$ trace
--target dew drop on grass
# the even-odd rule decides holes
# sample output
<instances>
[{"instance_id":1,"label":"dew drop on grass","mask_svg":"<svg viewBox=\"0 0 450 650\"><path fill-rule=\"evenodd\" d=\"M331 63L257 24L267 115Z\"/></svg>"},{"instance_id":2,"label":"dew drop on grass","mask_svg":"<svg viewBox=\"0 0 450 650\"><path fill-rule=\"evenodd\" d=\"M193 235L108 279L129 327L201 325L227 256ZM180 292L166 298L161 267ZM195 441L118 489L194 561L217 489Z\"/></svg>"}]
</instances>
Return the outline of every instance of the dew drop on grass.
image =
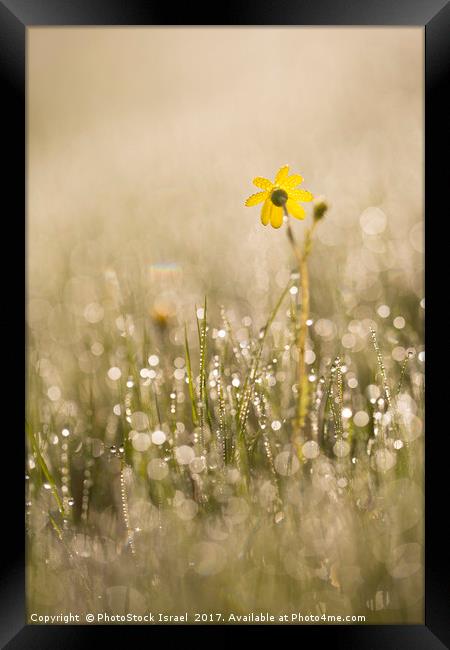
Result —
<instances>
[{"instance_id":1,"label":"dew drop on grass","mask_svg":"<svg viewBox=\"0 0 450 650\"><path fill-rule=\"evenodd\" d=\"M182 445L175 448L175 457L177 461L180 465L188 465L195 457L195 453L192 447L186 445Z\"/></svg>"},{"instance_id":2,"label":"dew drop on grass","mask_svg":"<svg viewBox=\"0 0 450 650\"><path fill-rule=\"evenodd\" d=\"M375 400L379 398L381 393L380 389L377 385L373 384L369 384L366 389L366 393L369 399L371 400Z\"/></svg>"},{"instance_id":3,"label":"dew drop on grass","mask_svg":"<svg viewBox=\"0 0 450 650\"><path fill-rule=\"evenodd\" d=\"M148 430L149 426L149 421L148 417L143 411L137 411L131 414L131 422L132 428L138 431Z\"/></svg>"},{"instance_id":4,"label":"dew drop on grass","mask_svg":"<svg viewBox=\"0 0 450 650\"><path fill-rule=\"evenodd\" d=\"M404 360L406 355L406 351L404 347L400 346L396 346L392 351L391 355L394 360L400 362Z\"/></svg>"},{"instance_id":5,"label":"dew drop on grass","mask_svg":"<svg viewBox=\"0 0 450 650\"><path fill-rule=\"evenodd\" d=\"M103 354L104 350L104 346L99 342L94 342L91 346L91 353L95 356L100 356Z\"/></svg>"},{"instance_id":6,"label":"dew drop on grass","mask_svg":"<svg viewBox=\"0 0 450 650\"><path fill-rule=\"evenodd\" d=\"M104 445L103 441L97 438L91 440L91 452L93 457L96 458L100 457L104 452Z\"/></svg>"},{"instance_id":7,"label":"dew drop on grass","mask_svg":"<svg viewBox=\"0 0 450 650\"><path fill-rule=\"evenodd\" d=\"M389 306L385 305L380 305L377 310L378 315L382 318L388 318L390 314L390 310Z\"/></svg>"},{"instance_id":8,"label":"dew drop on grass","mask_svg":"<svg viewBox=\"0 0 450 650\"><path fill-rule=\"evenodd\" d=\"M61 391L59 387L57 386L52 386L48 389L47 394L48 396L51 401L58 401L61 397Z\"/></svg>"},{"instance_id":9,"label":"dew drop on grass","mask_svg":"<svg viewBox=\"0 0 450 650\"><path fill-rule=\"evenodd\" d=\"M283 476L291 476L297 472L300 466L298 458L295 451L283 451L278 454L275 458L274 462L276 471Z\"/></svg>"},{"instance_id":10,"label":"dew drop on grass","mask_svg":"<svg viewBox=\"0 0 450 650\"><path fill-rule=\"evenodd\" d=\"M360 224L361 228L366 235L378 235L385 231L387 223L387 216L379 207L370 207L364 210L360 217Z\"/></svg>"},{"instance_id":11,"label":"dew drop on grass","mask_svg":"<svg viewBox=\"0 0 450 650\"><path fill-rule=\"evenodd\" d=\"M151 444L151 440L149 434L142 432L139 433L135 431L131 441L134 449L139 452L143 452L147 451Z\"/></svg>"},{"instance_id":12,"label":"dew drop on grass","mask_svg":"<svg viewBox=\"0 0 450 650\"><path fill-rule=\"evenodd\" d=\"M302 447L302 452L305 458L310 459L314 459L318 457L320 453L320 449L317 442L313 440L308 440Z\"/></svg>"},{"instance_id":13,"label":"dew drop on grass","mask_svg":"<svg viewBox=\"0 0 450 650\"><path fill-rule=\"evenodd\" d=\"M122 373L121 372L120 368L119 368L115 366L109 369L107 374L109 378L113 381L116 381L120 379Z\"/></svg>"},{"instance_id":14,"label":"dew drop on grass","mask_svg":"<svg viewBox=\"0 0 450 650\"><path fill-rule=\"evenodd\" d=\"M334 444L333 448L333 452L338 458L342 458L348 455L350 451L350 447L349 443L344 440L339 440Z\"/></svg>"},{"instance_id":15,"label":"dew drop on grass","mask_svg":"<svg viewBox=\"0 0 450 650\"><path fill-rule=\"evenodd\" d=\"M151 440L153 444L158 445L162 445L166 440L166 435L163 431L159 430L157 430L152 433Z\"/></svg>"},{"instance_id":16,"label":"dew drop on grass","mask_svg":"<svg viewBox=\"0 0 450 650\"><path fill-rule=\"evenodd\" d=\"M158 458L154 458L148 463L147 468L147 473L150 479L157 480L162 480L168 475L169 469L167 463L163 460Z\"/></svg>"},{"instance_id":17,"label":"dew drop on grass","mask_svg":"<svg viewBox=\"0 0 450 650\"><path fill-rule=\"evenodd\" d=\"M206 469L206 462L205 458L201 456L202 457L196 457L191 460L189 464L189 467L192 473L197 474L201 473L202 472Z\"/></svg>"}]
</instances>

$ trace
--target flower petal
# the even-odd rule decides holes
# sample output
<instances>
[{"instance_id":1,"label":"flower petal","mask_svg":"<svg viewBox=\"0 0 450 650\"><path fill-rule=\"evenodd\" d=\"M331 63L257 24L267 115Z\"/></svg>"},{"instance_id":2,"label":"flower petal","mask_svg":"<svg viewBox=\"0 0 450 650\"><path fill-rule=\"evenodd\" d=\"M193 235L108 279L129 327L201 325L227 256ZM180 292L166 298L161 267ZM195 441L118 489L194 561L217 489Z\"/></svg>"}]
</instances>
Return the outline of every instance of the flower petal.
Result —
<instances>
[{"instance_id":1,"label":"flower petal","mask_svg":"<svg viewBox=\"0 0 450 650\"><path fill-rule=\"evenodd\" d=\"M301 184L303 181L303 177L299 174L293 174L288 176L284 182L284 185L288 188L294 188Z\"/></svg>"},{"instance_id":2,"label":"flower petal","mask_svg":"<svg viewBox=\"0 0 450 650\"><path fill-rule=\"evenodd\" d=\"M261 214L261 221L264 226L267 226L270 220L270 206L273 205L269 197L264 203L262 207Z\"/></svg>"},{"instance_id":3,"label":"flower petal","mask_svg":"<svg viewBox=\"0 0 450 650\"><path fill-rule=\"evenodd\" d=\"M294 199L289 198L286 203L286 207L289 215L297 219L301 220L305 218L306 214L304 208L293 200Z\"/></svg>"},{"instance_id":4,"label":"flower petal","mask_svg":"<svg viewBox=\"0 0 450 650\"><path fill-rule=\"evenodd\" d=\"M258 204L267 198L268 192L266 191L263 192L259 192L254 194L247 198L245 202L245 206L250 207L254 206Z\"/></svg>"},{"instance_id":5,"label":"flower petal","mask_svg":"<svg viewBox=\"0 0 450 650\"><path fill-rule=\"evenodd\" d=\"M271 181L263 177L255 177L252 182L255 186L264 190L271 190L273 185Z\"/></svg>"},{"instance_id":6,"label":"flower petal","mask_svg":"<svg viewBox=\"0 0 450 650\"><path fill-rule=\"evenodd\" d=\"M295 201L307 202L312 201L314 197L313 197L312 193L306 190L301 189L299 190L291 190L288 192L289 198L293 199Z\"/></svg>"},{"instance_id":7,"label":"flower petal","mask_svg":"<svg viewBox=\"0 0 450 650\"><path fill-rule=\"evenodd\" d=\"M288 175L289 169L289 165L284 165L286 166L281 167L277 173L275 179L275 185L280 185L284 183Z\"/></svg>"},{"instance_id":8,"label":"flower petal","mask_svg":"<svg viewBox=\"0 0 450 650\"><path fill-rule=\"evenodd\" d=\"M270 222L273 228L280 228L283 222L283 208L276 206L269 200L271 204L270 209Z\"/></svg>"}]
</instances>

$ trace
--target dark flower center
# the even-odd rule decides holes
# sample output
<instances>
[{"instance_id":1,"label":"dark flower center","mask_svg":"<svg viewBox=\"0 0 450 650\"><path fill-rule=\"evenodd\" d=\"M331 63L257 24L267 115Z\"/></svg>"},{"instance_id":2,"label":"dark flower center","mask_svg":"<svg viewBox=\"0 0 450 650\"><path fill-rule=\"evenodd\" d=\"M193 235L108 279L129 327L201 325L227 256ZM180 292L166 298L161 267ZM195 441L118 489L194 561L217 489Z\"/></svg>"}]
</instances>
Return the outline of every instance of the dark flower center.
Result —
<instances>
[{"instance_id":1,"label":"dark flower center","mask_svg":"<svg viewBox=\"0 0 450 650\"><path fill-rule=\"evenodd\" d=\"M280 207L284 206L288 198L288 195L286 191L282 189L277 189L273 191L271 195L271 199L272 203L278 207Z\"/></svg>"}]
</instances>

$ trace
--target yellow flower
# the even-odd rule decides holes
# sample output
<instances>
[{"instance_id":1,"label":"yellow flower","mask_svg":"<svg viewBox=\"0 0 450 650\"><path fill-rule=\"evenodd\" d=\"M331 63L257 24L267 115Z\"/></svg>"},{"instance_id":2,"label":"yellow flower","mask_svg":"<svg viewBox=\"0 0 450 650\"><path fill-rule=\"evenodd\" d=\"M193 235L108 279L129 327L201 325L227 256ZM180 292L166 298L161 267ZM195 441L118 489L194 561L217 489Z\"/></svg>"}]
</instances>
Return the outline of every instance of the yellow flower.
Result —
<instances>
[{"instance_id":1,"label":"yellow flower","mask_svg":"<svg viewBox=\"0 0 450 650\"><path fill-rule=\"evenodd\" d=\"M300 219L304 219L306 215L303 207L298 202L308 202L313 200L313 196L309 191L301 189L295 189L302 183L303 179L299 174L293 174L289 175L289 165L284 165L278 172L273 183L269 180L261 177L257 177L253 179L254 185L263 190L250 196L244 204L249 207L254 206L264 201L261 212L261 221L264 226L270 224L275 228L279 228L282 224L283 220L284 206L290 216Z\"/></svg>"}]
</instances>

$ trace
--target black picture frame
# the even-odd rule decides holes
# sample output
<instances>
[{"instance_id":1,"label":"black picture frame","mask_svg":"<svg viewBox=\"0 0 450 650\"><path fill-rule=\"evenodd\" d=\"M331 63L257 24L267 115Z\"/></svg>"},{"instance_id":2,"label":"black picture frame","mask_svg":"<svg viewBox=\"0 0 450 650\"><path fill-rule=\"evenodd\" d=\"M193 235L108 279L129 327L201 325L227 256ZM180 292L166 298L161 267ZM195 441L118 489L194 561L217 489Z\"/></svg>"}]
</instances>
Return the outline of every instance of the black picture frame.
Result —
<instances>
[{"instance_id":1,"label":"black picture frame","mask_svg":"<svg viewBox=\"0 0 450 650\"><path fill-rule=\"evenodd\" d=\"M24 280L26 194L25 177L25 118L26 30L30 26L95 25L230 25L327 25L422 26L425 30L425 185L426 291L428 312L433 316L426 319L427 369L426 505L426 625L335 626L271 627L253 626L221 627L220 635L214 626L192 627L198 637L209 636L226 642L237 631L242 641L264 641L260 634L294 632L301 643L330 641L334 648L435 649L450 647L449 605L448 540L445 528L446 484L449 469L445 406L447 397L446 378L436 379L434 371L447 366L447 323L439 312L446 303L445 281L447 240L441 233L448 210L445 191L448 184L448 117L450 113L446 93L450 55L450 6L445 0L325 0L313 2L298 0L247 2L228 2L209 8L191 3L174 11L174 5L143 0L0 0L0 62L3 104L3 157L6 164L2 179L4 253L1 257L5 268L1 276L5 302L1 310L1 358L9 376L2 394L6 425L0 450L8 448L8 461L1 462L4 497L1 513L4 549L0 595L0 646L10 649L80 648L90 642L105 642L104 634L113 633L115 643L128 642L137 633L144 633L149 643L158 628L83 626L25 626L25 569L23 460L25 438L22 434L23 394L23 312ZM183 637L187 629L180 627L165 627L159 633ZM12 334L21 340L10 344Z\"/></svg>"}]
</instances>

